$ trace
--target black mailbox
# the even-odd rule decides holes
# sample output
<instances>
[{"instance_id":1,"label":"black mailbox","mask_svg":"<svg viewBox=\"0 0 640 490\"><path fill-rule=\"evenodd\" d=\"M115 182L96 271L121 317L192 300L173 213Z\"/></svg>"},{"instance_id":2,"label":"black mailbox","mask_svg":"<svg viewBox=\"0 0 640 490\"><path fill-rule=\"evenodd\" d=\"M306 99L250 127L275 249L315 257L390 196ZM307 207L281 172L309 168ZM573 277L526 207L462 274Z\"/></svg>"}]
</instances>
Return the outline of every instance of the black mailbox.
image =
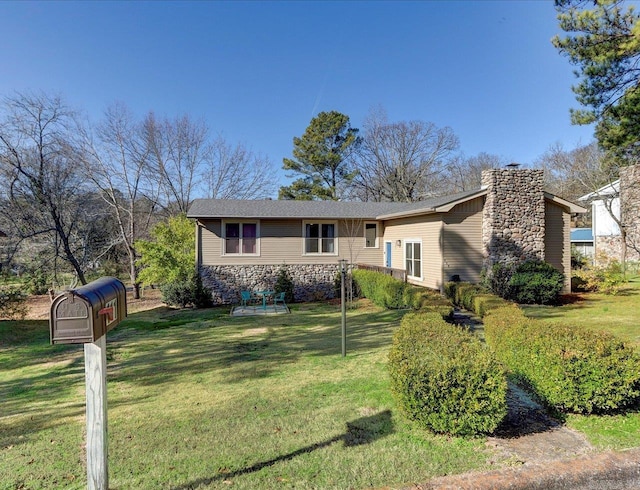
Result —
<instances>
[{"instance_id":1,"label":"black mailbox","mask_svg":"<svg viewBox=\"0 0 640 490\"><path fill-rule=\"evenodd\" d=\"M116 278L108 277L103 277L79 288L61 294L55 298L51 306L50 319L50 338L52 344L79 343L94 342L116 326L127 316L126 297L126 289L123 283Z\"/></svg>"}]
</instances>

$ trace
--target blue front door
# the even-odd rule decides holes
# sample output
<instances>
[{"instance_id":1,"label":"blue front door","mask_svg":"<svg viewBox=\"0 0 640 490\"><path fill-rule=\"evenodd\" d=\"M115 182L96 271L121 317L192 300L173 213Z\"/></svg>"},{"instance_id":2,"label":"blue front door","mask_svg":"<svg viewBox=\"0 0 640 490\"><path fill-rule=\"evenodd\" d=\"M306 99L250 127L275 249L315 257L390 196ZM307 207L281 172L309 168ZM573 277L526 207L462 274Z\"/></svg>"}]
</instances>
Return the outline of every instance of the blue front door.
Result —
<instances>
[{"instance_id":1,"label":"blue front door","mask_svg":"<svg viewBox=\"0 0 640 490\"><path fill-rule=\"evenodd\" d=\"M391 257L392 243L390 242L385 242L385 267L391 268Z\"/></svg>"}]
</instances>

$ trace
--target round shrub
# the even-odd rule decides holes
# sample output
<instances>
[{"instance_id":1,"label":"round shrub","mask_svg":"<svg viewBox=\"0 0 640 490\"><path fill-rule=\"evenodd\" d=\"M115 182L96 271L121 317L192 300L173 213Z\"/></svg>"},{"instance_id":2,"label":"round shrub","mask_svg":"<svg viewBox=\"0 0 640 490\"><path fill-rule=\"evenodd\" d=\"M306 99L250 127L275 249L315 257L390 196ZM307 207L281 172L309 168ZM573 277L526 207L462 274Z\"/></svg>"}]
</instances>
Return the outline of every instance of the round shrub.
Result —
<instances>
[{"instance_id":1,"label":"round shrub","mask_svg":"<svg viewBox=\"0 0 640 490\"><path fill-rule=\"evenodd\" d=\"M164 284L160 287L162 294L162 301L169 305L184 308L193 303L193 296L192 285L190 281L182 281L178 282L172 282Z\"/></svg>"},{"instance_id":2,"label":"round shrub","mask_svg":"<svg viewBox=\"0 0 640 490\"><path fill-rule=\"evenodd\" d=\"M564 285L564 275L548 263L536 260L528 260L518 265L515 269L508 283L508 291L505 299L509 299L522 304L556 304Z\"/></svg>"},{"instance_id":3,"label":"round shrub","mask_svg":"<svg viewBox=\"0 0 640 490\"><path fill-rule=\"evenodd\" d=\"M475 337L444 321L440 315L435 313L413 313L405 316L394 336L389 356L389 366L392 392L401 410L422 427L436 432L457 435L473 435L494 432L507 413L506 396L507 387L504 372L489 350L484 347Z\"/></svg>"}]
</instances>

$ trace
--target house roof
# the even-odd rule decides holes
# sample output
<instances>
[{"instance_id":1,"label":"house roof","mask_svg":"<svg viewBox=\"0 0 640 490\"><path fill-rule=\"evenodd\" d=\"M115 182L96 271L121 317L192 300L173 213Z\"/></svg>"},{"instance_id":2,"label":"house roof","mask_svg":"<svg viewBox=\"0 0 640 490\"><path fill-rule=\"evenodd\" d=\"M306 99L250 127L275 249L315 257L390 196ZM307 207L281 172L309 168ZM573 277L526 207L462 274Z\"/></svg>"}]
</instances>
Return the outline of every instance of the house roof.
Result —
<instances>
[{"instance_id":1,"label":"house roof","mask_svg":"<svg viewBox=\"0 0 640 490\"><path fill-rule=\"evenodd\" d=\"M462 202L485 194L486 190L479 189L448 196L434 198L412 203L388 202L325 201L265 200L195 199L187 214L190 218L307 218L330 219L383 219L436 212L443 212Z\"/></svg>"},{"instance_id":2,"label":"house roof","mask_svg":"<svg viewBox=\"0 0 640 490\"><path fill-rule=\"evenodd\" d=\"M615 196L619 194L620 184L619 178L617 181L611 182L600 188L590 193L585 195L578 198L579 201L589 201L594 199L606 197Z\"/></svg>"},{"instance_id":3,"label":"house roof","mask_svg":"<svg viewBox=\"0 0 640 490\"><path fill-rule=\"evenodd\" d=\"M434 213L447 212L460 203L485 195L487 191L484 187L451 195L432 198L412 203L392 202L326 201L267 200L195 199L186 215L191 218L244 218L301 219L305 218L328 219L389 219ZM584 208L549 193L545 193L545 198L563 206L573 213L587 212Z\"/></svg>"},{"instance_id":4,"label":"house roof","mask_svg":"<svg viewBox=\"0 0 640 490\"><path fill-rule=\"evenodd\" d=\"M570 242L593 242L593 236L591 228L572 228L570 235Z\"/></svg>"}]
</instances>

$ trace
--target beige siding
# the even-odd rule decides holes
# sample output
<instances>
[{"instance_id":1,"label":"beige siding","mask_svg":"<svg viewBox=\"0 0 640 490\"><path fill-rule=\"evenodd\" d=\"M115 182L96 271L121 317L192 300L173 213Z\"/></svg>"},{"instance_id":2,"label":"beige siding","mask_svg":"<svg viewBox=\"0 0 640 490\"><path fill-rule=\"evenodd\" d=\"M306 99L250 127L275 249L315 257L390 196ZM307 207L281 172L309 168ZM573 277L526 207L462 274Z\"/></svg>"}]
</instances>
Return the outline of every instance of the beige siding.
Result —
<instances>
[{"instance_id":1,"label":"beige siding","mask_svg":"<svg viewBox=\"0 0 640 490\"><path fill-rule=\"evenodd\" d=\"M570 215L561 207L547 200L545 212L545 261L552 265L565 275L565 285L564 292L570 292L571 276L570 232Z\"/></svg>"},{"instance_id":2,"label":"beige siding","mask_svg":"<svg viewBox=\"0 0 640 490\"><path fill-rule=\"evenodd\" d=\"M482 197L458 205L444 215L443 242L444 261L443 266L444 281L450 280L453 275L459 275L461 280L475 283L479 282L483 263L482 242L482 213L484 198Z\"/></svg>"},{"instance_id":3,"label":"beige siding","mask_svg":"<svg viewBox=\"0 0 640 490\"><path fill-rule=\"evenodd\" d=\"M405 240L412 239L420 239L422 243L422 280L409 279L409 282L431 288L438 289L442 288L442 267L441 236L442 224L440 215L425 215L414 217L390 220L385 223L383 241L390 241L392 245L392 257L391 268L406 269L404 251ZM400 239L401 247L395 244Z\"/></svg>"},{"instance_id":4,"label":"beige siding","mask_svg":"<svg viewBox=\"0 0 640 490\"><path fill-rule=\"evenodd\" d=\"M378 239L378 248L365 248L363 225L359 220L338 223L337 255L303 255L304 246L303 233L303 221L299 219L259 220L260 226L259 255L232 255L226 256L222 255L222 220L206 220L202 219L203 228L201 235L201 242L198 248L203 265L265 265L286 263L291 264L332 264L343 258L357 262L382 264L382 239ZM349 236L353 231L354 237Z\"/></svg>"}]
</instances>

